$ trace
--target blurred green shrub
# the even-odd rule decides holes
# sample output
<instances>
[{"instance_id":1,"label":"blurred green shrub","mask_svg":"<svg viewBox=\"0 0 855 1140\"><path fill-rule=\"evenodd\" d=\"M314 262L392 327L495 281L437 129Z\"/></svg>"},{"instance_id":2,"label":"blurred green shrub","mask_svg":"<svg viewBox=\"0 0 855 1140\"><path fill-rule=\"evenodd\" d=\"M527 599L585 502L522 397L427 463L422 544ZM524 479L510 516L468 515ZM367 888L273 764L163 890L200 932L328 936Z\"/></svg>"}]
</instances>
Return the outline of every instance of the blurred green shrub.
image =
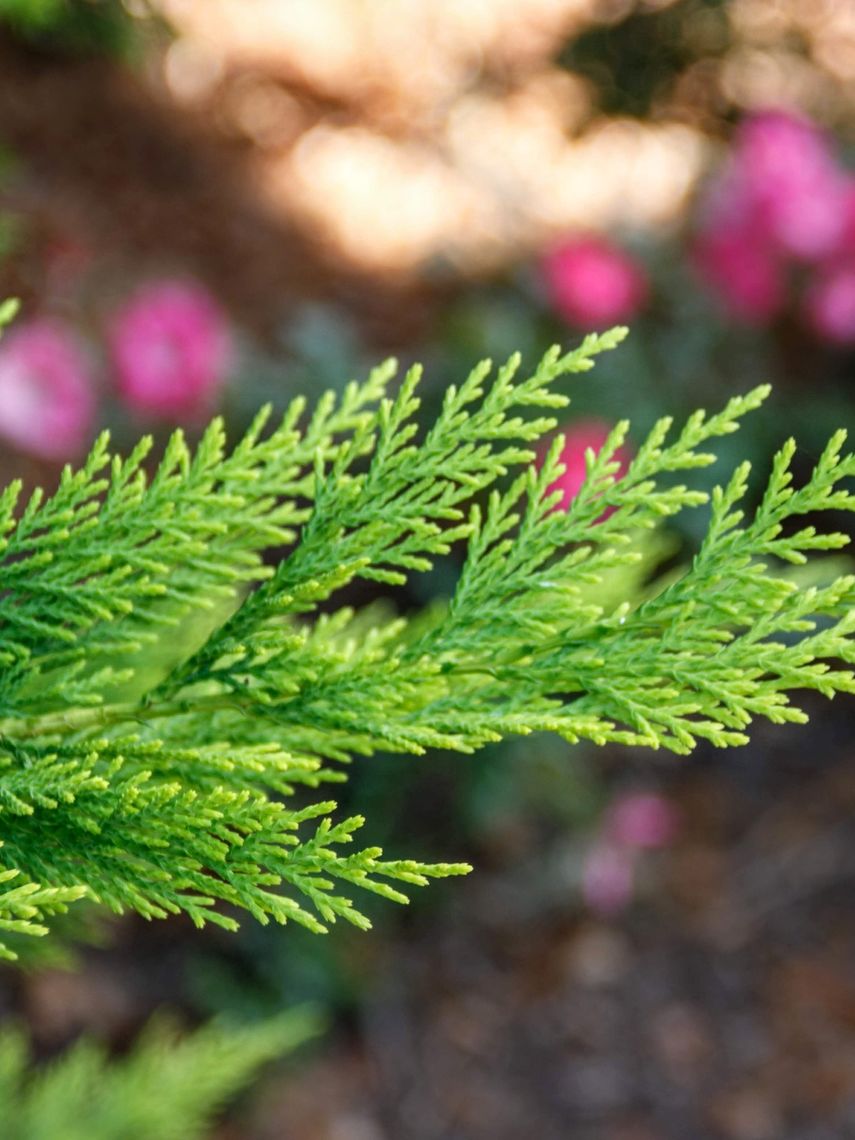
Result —
<instances>
[{"instance_id":1,"label":"blurred green shrub","mask_svg":"<svg viewBox=\"0 0 855 1140\"><path fill-rule=\"evenodd\" d=\"M292 1049L318 1030L312 1015L297 1011L248 1026L232 1027L214 1023L182 1038L164 1018L152 1021L126 1057L110 1062L103 1047L90 1040L81 1040L60 1058L39 1069L30 1069L26 1039L20 1031L6 1028L0 1035L0 1117L3 1140L191 1140L202 1135L218 1112L255 1076L262 1065Z\"/></svg>"},{"instance_id":2,"label":"blurred green shrub","mask_svg":"<svg viewBox=\"0 0 855 1140\"><path fill-rule=\"evenodd\" d=\"M133 54L140 18L148 14L148 5L142 0L134 5L133 10L121 0L0 0L0 24L5 25L15 36L40 49L75 54L100 54L124 56Z\"/></svg>"}]
</instances>

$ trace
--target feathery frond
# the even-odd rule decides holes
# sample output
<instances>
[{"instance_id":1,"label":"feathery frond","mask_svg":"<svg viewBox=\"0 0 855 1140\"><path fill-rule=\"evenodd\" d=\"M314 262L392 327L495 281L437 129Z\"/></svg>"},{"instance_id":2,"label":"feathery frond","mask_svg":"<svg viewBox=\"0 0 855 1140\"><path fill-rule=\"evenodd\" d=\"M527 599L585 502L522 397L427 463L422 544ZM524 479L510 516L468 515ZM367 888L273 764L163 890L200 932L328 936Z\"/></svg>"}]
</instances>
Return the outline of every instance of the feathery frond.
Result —
<instances>
[{"instance_id":1,"label":"feathery frond","mask_svg":"<svg viewBox=\"0 0 855 1140\"><path fill-rule=\"evenodd\" d=\"M484 363L446 397L436 422L419 438L417 369L389 396L394 365L384 365L337 400L326 395L303 427L301 401L265 436L266 411L229 452L217 420L193 452L178 432L151 478L146 474L147 440L122 461L101 438L79 472L66 471L55 495L19 505L20 486L0 495L0 866L19 878L0 898L0 929L41 931L45 916L82 896L154 918L184 910L195 921L233 926L235 908L264 921L297 921L318 932L337 919L368 925L349 895L353 887L402 901L401 887L467 871L466 865L386 860L376 847L345 853L362 819L333 820L334 802L311 802L309 791L344 779L343 762L377 751L474 750L510 734L552 731L571 741L617 742L687 752L700 740L739 745L757 715L778 722L804 719L791 694L800 689L853 692L853 577L801 589L786 567L848 541L799 521L824 510L852 510L855 457L841 454L844 432L834 437L805 487L791 485L792 443L780 450L758 510L746 511L747 464L713 494L708 535L689 568L656 588L614 602L611 576L642 557L640 536L708 497L679 480L714 461L713 446L766 398L766 387L733 399L717 414L696 413L677 431L668 418L656 424L624 475L614 458L629 425L618 424L567 512L547 490L560 473L560 439L538 465L534 448L568 401L555 382L591 367L594 356L622 339L618 329L565 354L553 349L527 377L516 357L495 373ZM464 543L467 555L454 597L431 617L392 617L335 608L335 595L357 577L395 587Z\"/></svg>"}]
</instances>

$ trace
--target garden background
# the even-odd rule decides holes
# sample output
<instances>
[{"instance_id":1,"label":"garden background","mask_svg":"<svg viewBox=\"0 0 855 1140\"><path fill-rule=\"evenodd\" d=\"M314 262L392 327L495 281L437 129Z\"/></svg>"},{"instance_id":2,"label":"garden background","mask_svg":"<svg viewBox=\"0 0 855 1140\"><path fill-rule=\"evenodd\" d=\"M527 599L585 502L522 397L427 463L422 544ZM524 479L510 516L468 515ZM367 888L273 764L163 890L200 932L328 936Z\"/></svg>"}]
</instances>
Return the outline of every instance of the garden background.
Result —
<instances>
[{"instance_id":1,"label":"garden background","mask_svg":"<svg viewBox=\"0 0 855 1140\"><path fill-rule=\"evenodd\" d=\"M17 475L49 486L106 425L124 448L144 429L162 440L178 424L192 437L213 412L223 412L234 436L262 403L338 388L386 354L427 364L427 405L483 355L538 357L548 345L617 322L632 326L630 339L573 386L564 493L571 498L584 453L618 417L630 416L637 440L659 415L716 405L766 379L776 386L771 404L726 443L711 481L746 451L760 471L785 436L796 433L804 473L834 427L852 425L855 348L855 8L844 0L185 0L0 0L0 297L19 296L23 312L0 346L0 485ZM379 905L372 934L338 928L328 938L245 923L239 935L129 918L91 930L72 971L50 961L0 973L0 1013L26 1021L42 1059L88 1031L122 1053L155 1009L171 1007L188 1026L222 1011L249 1017L311 1001L327 1015L327 1031L266 1076L222 1121L217 1140L601 1140L834 1140L855 1131L855 781L852 702L815 708L809 728L757 727L752 745L720 755L702 748L691 759L533 738L473 757L376 758L359 766L344 793L388 852L432 850L476 864L470 879L436 886L400 914ZM685 560L699 532L662 534L650 559ZM449 593L451 567L410 586L413 607ZM355 602L383 601L363 587Z\"/></svg>"}]
</instances>

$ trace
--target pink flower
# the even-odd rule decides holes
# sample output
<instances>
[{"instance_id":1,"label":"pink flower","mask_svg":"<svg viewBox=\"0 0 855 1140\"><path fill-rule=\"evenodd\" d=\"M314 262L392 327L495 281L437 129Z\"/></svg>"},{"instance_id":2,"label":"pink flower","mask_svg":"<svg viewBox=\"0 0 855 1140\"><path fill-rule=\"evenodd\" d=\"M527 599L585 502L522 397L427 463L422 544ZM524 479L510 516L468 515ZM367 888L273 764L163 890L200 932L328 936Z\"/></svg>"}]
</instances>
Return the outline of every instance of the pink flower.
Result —
<instances>
[{"instance_id":1,"label":"pink flower","mask_svg":"<svg viewBox=\"0 0 855 1140\"><path fill-rule=\"evenodd\" d=\"M565 469L563 473L547 487L546 496L561 491L561 498L553 509L567 511L586 480L586 453L589 448L597 455L602 450L612 428L604 422L594 419L586 419L564 428L565 442L560 459ZM612 458L620 464L615 477L620 477L627 471L631 458L631 452L625 447L619 447Z\"/></svg>"},{"instance_id":2,"label":"pink flower","mask_svg":"<svg viewBox=\"0 0 855 1140\"><path fill-rule=\"evenodd\" d=\"M822 272L807 290L804 300L804 309L808 322L822 339L838 345L855 345L855 262L827 268Z\"/></svg>"},{"instance_id":3,"label":"pink flower","mask_svg":"<svg viewBox=\"0 0 855 1140\"><path fill-rule=\"evenodd\" d=\"M846 186L846 217L840 246L832 254L830 259L841 257L855 257L855 177L849 176Z\"/></svg>"},{"instance_id":4,"label":"pink flower","mask_svg":"<svg viewBox=\"0 0 855 1140\"><path fill-rule=\"evenodd\" d=\"M647 296L647 282L642 270L628 255L603 239L594 236L568 239L542 258L542 273L550 301L561 317L574 326L587 330L603 328L629 320L639 309Z\"/></svg>"},{"instance_id":5,"label":"pink flower","mask_svg":"<svg viewBox=\"0 0 855 1140\"><path fill-rule=\"evenodd\" d=\"M747 229L734 229L725 224L709 228L700 234L695 243L693 257L698 273L717 295L723 306L732 317L750 324L763 324L778 313L786 300L785 281L780 259L776 253Z\"/></svg>"},{"instance_id":6,"label":"pink flower","mask_svg":"<svg viewBox=\"0 0 855 1140\"><path fill-rule=\"evenodd\" d=\"M197 419L212 410L231 361L231 337L224 317L215 301L198 285L173 281L161 281L142 287L115 317L109 338L121 394L130 405L141 412L171 419Z\"/></svg>"},{"instance_id":7,"label":"pink flower","mask_svg":"<svg viewBox=\"0 0 855 1140\"><path fill-rule=\"evenodd\" d=\"M656 793L628 793L615 799L606 813L604 831L615 844L637 849L647 849L667 846L675 837L678 826L677 814L672 804L664 797Z\"/></svg>"},{"instance_id":8,"label":"pink flower","mask_svg":"<svg viewBox=\"0 0 855 1140\"><path fill-rule=\"evenodd\" d=\"M582 895L590 909L608 917L620 912L631 901L636 868L642 851L665 847L675 839L679 823L677 812L667 799L656 793L629 793L616 798L606 811L596 837L584 860L582 875Z\"/></svg>"},{"instance_id":9,"label":"pink flower","mask_svg":"<svg viewBox=\"0 0 855 1140\"><path fill-rule=\"evenodd\" d=\"M751 197L744 174L733 161L709 186L702 206L699 230L691 252L693 263L698 273L732 318L750 324L765 324L780 311L787 299L783 256L770 237L755 200Z\"/></svg>"},{"instance_id":10,"label":"pink flower","mask_svg":"<svg viewBox=\"0 0 855 1140\"><path fill-rule=\"evenodd\" d=\"M755 222L781 250L795 257L810 261L826 256L835 248L845 228L847 211L847 180L822 132L808 120L783 110L769 110L747 117L737 134L735 158L736 178L742 182L747 203L753 210Z\"/></svg>"},{"instance_id":11,"label":"pink flower","mask_svg":"<svg viewBox=\"0 0 855 1140\"><path fill-rule=\"evenodd\" d=\"M606 917L616 915L626 907L631 899L634 885L635 869L633 854L626 849L605 844L596 844L585 857L582 874L582 895L589 908L597 913Z\"/></svg>"},{"instance_id":12,"label":"pink flower","mask_svg":"<svg viewBox=\"0 0 855 1140\"><path fill-rule=\"evenodd\" d=\"M93 428L96 404L90 369L85 356L73 333L59 323L45 317L19 325L5 335L0 343L0 434L20 448L44 459L65 460L76 456L85 448Z\"/></svg>"},{"instance_id":13,"label":"pink flower","mask_svg":"<svg viewBox=\"0 0 855 1140\"><path fill-rule=\"evenodd\" d=\"M701 211L701 221L694 251L696 268L733 317L751 323L765 323L779 312L787 301L786 261L823 262L837 255L852 228L855 209L851 179L837 161L825 136L812 122L784 110L769 110L747 117L739 129L730 161L708 189Z\"/></svg>"}]
</instances>

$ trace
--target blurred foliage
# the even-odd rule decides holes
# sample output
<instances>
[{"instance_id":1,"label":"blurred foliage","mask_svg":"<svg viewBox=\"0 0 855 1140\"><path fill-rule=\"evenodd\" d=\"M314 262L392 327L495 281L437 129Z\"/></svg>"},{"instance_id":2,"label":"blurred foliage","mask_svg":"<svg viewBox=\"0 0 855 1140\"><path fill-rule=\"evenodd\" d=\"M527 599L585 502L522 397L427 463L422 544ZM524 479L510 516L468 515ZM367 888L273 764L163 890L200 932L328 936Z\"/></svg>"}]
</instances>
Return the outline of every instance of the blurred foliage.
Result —
<instances>
[{"instance_id":1,"label":"blurred foliage","mask_svg":"<svg viewBox=\"0 0 855 1140\"><path fill-rule=\"evenodd\" d=\"M319 1029L315 1018L306 1012L297 1011L259 1023L240 1027L212 1024L181 1039L166 1019L153 1020L127 1057L110 1062L105 1049L91 1040L81 1040L59 1059L34 1072L28 1069L26 1040L20 1032L7 1028L0 1036L0 1107L4 1140L193 1140L203 1134L222 1107L255 1076L263 1064L291 1050Z\"/></svg>"},{"instance_id":2,"label":"blurred foliage","mask_svg":"<svg viewBox=\"0 0 855 1140\"><path fill-rule=\"evenodd\" d=\"M147 2L140 0L131 7L122 0L0 0L0 23L5 24L11 31L36 48L64 53L127 56L134 54L138 21L140 16L151 14Z\"/></svg>"},{"instance_id":3,"label":"blurred foliage","mask_svg":"<svg viewBox=\"0 0 855 1140\"><path fill-rule=\"evenodd\" d=\"M594 88L596 105L601 112L610 115L651 116L672 100L675 86L683 74L699 60L723 56L729 45L730 35L726 0L680 0L676 3L650 9L626 7L621 18L593 25L568 44L561 58L567 67L588 79Z\"/></svg>"}]
</instances>

